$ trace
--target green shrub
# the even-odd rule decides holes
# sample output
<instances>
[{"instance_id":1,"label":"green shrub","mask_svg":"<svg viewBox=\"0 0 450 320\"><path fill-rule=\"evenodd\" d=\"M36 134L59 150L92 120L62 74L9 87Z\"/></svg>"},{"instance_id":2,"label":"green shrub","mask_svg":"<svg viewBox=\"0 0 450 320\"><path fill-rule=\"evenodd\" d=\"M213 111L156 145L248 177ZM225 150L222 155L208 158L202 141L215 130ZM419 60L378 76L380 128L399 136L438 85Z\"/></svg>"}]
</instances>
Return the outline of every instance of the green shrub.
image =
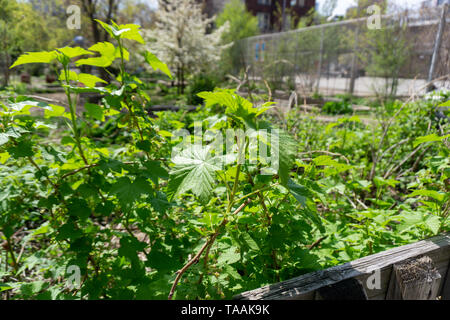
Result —
<instances>
[{"instance_id":1,"label":"green shrub","mask_svg":"<svg viewBox=\"0 0 450 320\"><path fill-rule=\"evenodd\" d=\"M350 114L354 111L349 103L350 102L342 101L328 101L330 102L326 102L323 106L322 109L325 113L335 115Z\"/></svg>"},{"instance_id":2,"label":"green shrub","mask_svg":"<svg viewBox=\"0 0 450 320\"><path fill-rule=\"evenodd\" d=\"M213 91L217 84L217 81L214 76L201 74L195 76L190 82L188 89L187 99L187 103L191 105L198 105L203 103L203 99L198 96L197 94L204 91Z\"/></svg>"}]
</instances>

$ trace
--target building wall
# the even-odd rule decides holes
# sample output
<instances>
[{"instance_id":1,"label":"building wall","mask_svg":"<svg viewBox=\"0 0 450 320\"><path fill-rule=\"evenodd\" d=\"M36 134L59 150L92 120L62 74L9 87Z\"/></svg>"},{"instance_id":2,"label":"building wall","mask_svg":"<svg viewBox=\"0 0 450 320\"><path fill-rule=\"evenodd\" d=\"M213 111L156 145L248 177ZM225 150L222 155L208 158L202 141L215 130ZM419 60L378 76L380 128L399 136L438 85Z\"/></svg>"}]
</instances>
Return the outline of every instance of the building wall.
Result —
<instances>
[{"instance_id":1,"label":"building wall","mask_svg":"<svg viewBox=\"0 0 450 320\"><path fill-rule=\"evenodd\" d=\"M301 16L306 15L311 8L315 8L316 2L315 0L240 0L245 3L247 8L253 15L257 16L261 24L261 31L264 32L279 31L281 27L281 13L283 5L283 1L285 1L286 9L286 16L292 13L292 22L296 24ZM229 0L197 0L204 4L204 12L210 16L217 14L221 11ZM263 21L267 21L267 25L265 27Z\"/></svg>"},{"instance_id":2,"label":"building wall","mask_svg":"<svg viewBox=\"0 0 450 320\"><path fill-rule=\"evenodd\" d=\"M278 31L281 27L281 14L284 1L286 8L286 16L291 15L292 22L296 24L301 16L306 15L311 8L315 8L316 0L245 0L247 9L255 15L258 16L258 14L268 14L270 17L270 23L268 28L263 28L262 32L263 31Z\"/></svg>"}]
</instances>

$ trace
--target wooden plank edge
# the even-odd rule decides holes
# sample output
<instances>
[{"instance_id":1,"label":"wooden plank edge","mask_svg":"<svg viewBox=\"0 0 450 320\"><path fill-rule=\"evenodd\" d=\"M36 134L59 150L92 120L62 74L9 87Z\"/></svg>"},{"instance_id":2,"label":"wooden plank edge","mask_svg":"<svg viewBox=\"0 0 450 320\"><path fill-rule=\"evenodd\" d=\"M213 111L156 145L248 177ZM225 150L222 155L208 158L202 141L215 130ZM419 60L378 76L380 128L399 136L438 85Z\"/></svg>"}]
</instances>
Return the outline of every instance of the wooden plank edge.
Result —
<instances>
[{"instance_id":1,"label":"wooden plank edge","mask_svg":"<svg viewBox=\"0 0 450 320\"><path fill-rule=\"evenodd\" d=\"M242 293L235 296L234 299L241 300L280 299L314 299L316 290L323 286L334 284L340 281L354 277L361 279L368 278L377 269L383 270L392 269L393 264L400 262L406 259L425 254L443 256L442 259L450 259L450 233L445 233L440 235L414 243L394 248L372 255L361 258L345 264L310 273L281 282L269 285ZM376 297L383 293L377 293ZM372 296L368 293L369 298Z\"/></svg>"}]
</instances>

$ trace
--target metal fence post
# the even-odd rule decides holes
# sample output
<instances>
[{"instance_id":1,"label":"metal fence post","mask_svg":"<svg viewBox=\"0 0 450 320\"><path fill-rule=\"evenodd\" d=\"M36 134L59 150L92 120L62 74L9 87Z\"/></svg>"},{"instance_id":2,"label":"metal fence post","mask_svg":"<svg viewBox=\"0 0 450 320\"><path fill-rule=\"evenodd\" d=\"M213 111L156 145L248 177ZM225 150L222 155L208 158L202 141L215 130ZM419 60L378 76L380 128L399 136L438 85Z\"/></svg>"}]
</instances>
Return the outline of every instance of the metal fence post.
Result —
<instances>
[{"instance_id":1,"label":"metal fence post","mask_svg":"<svg viewBox=\"0 0 450 320\"><path fill-rule=\"evenodd\" d=\"M349 88L349 92L352 96L354 92L355 82L355 81L357 74L357 54L359 37L360 27L359 22L357 22L357 25L355 33L355 40L351 65L351 76Z\"/></svg>"},{"instance_id":2,"label":"metal fence post","mask_svg":"<svg viewBox=\"0 0 450 320\"><path fill-rule=\"evenodd\" d=\"M445 3L442 7L440 21L434 47L432 58L430 66L428 78L428 82L432 81L437 62L442 40L442 35L443 33L446 20L447 3ZM433 86L432 85L428 86L427 91L432 91Z\"/></svg>"},{"instance_id":3,"label":"metal fence post","mask_svg":"<svg viewBox=\"0 0 450 320\"><path fill-rule=\"evenodd\" d=\"M316 92L319 92L319 87L321 75L322 64L323 60L324 40L324 27L322 27L321 30L320 50L319 59L318 70L317 77Z\"/></svg>"}]
</instances>

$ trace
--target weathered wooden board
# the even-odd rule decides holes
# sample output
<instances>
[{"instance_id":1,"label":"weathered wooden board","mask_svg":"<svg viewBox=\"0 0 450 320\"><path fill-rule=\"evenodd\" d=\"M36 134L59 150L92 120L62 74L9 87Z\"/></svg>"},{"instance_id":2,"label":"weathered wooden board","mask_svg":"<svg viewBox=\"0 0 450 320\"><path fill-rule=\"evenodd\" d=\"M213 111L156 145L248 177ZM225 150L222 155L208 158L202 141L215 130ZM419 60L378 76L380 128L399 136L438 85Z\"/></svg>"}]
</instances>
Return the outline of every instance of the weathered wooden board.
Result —
<instances>
[{"instance_id":1,"label":"weathered wooden board","mask_svg":"<svg viewBox=\"0 0 450 320\"><path fill-rule=\"evenodd\" d=\"M292 299L311 300L315 299L317 290L322 287L331 285L346 279L355 278L362 284L369 299L385 299L391 275L393 265L401 262L407 259L420 256L425 254L431 258L436 268L442 275L446 274L449 267L450 255L450 234L447 233L425 240L392 249L356 260L345 264L307 274L288 280L239 294L234 299L248 299L252 300L269 299ZM439 290L443 291L444 281L441 281L441 286ZM379 273L378 281L370 281L376 278Z\"/></svg>"},{"instance_id":2,"label":"weathered wooden board","mask_svg":"<svg viewBox=\"0 0 450 320\"><path fill-rule=\"evenodd\" d=\"M349 278L341 281L334 284L322 287L317 290L316 300L368 300L368 298L364 288L361 283L357 279L353 278Z\"/></svg>"},{"instance_id":3,"label":"weathered wooden board","mask_svg":"<svg viewBox=\"0 0 450 320\"><path fill-rule=\"evenodd\" d=\"M442 285L444 286L441 288L441 292L442 300L450 300L450 263L449 261L449 266L443 282Z\"/></svg>"},{"instance_id":4,"label":"weathered wooden board","mask_svg":"<svg viewBox=\"0 0 450 320\"><path fill-rule=\"evenodd\" d=\"M422 257L411 258L393 265L393 269L386 297L387 300L436 300L438 295L442 277L435 267L431 258L427 256L420 256Z\"/></svg>"}]
</instances>

